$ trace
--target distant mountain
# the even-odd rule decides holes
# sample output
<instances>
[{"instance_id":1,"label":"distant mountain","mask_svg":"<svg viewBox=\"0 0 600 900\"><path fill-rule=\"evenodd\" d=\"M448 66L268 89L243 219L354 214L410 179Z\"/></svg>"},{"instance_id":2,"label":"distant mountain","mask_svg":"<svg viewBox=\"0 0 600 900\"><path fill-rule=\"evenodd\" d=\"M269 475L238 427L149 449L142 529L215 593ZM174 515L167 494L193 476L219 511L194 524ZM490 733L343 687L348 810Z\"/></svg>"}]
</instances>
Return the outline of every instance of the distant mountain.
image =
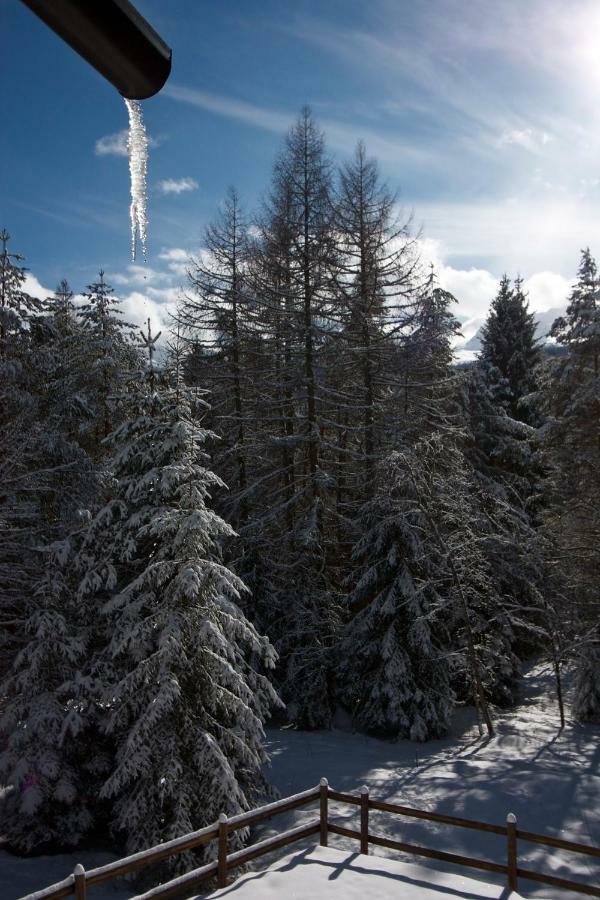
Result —
<instances>
[{"instance_id":1,"label":"distant mountain","mask_svg":"<svg viewBox=\"0 0 600 900\"><path fill-rule=\"evenodd\" d=\"M536 333L538 337L542 338L546 343L546 339L554 320L565 313L565 307L557 307L549 310L535 313L537 325ZM481 323L472 337L457 349L476 352L481 350L481 334L482 328L485 322L485 318L481 318Z\"/></svg>"}]
</instances>

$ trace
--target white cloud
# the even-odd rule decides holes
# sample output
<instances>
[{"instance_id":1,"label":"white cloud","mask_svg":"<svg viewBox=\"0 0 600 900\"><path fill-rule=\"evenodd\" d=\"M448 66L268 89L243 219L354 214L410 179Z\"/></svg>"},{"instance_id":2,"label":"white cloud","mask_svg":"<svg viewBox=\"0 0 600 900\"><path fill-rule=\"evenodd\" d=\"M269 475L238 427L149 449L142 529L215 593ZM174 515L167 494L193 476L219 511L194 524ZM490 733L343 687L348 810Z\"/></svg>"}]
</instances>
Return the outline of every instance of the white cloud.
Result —
<instances>
[{"instance_id":1,"label":"white cloud","mask_svg":"<svg viewBox=\"0 0 600 900\"><path fill-rule=\"evenodd\" d=\"M239 121L264 130L281 134L289 131L297 116L297 112L287 112L273 110L240 100L181 85L167 84L161 94L177 101L190 104L225 117ZM364 140L370 152L381 160L397 164L402 161L409 161L422 166L435 164L436 160L432 152L424 146L415 147L401 135L391 138L369 128L354 125L350 126L333 119L320 118L318 124L326 133L327 141L331 146L348 153L353 151L359 139Z\"/></svg>"},{"instance_id":2,"label":"white cloud","mask_svg":"<svg viewBox=\"0 0 600 900\"><path fill-rule=\"evenodd\" d=\"M185 277L190 266L191 260L193 253L189 250L182 248L170 248L162 251L159 255L159 259L165 260L167 264L167 268L175 275L181 278Z\"/></svg>"},{"instance_id":3,"label":"white cloud","mask_svg":"<svg viewBox=\"0 0 600 900\"><path fill-rule=\"evenodd\" d=\"M153 332L162 331L161 345L167 336L172 324L170 316L175 312L182 292L180 275L184 275L190 253L186 249L173 247L163 249L157 256L156 269L145 265L129 264L123 272L110 273L109 280L117 286L122 286L123 293L118 294L125 319L141 328L145 326L147 319L150 318ZM161 263L166 264L166 268L161 268Z\"/></svg>"},{"instance_id":4,"label":"white cloud","mask_svg":"<svg viewBox=\"0 0 600 900\"><path fill-rule=\"evenodd\" d=\"M268 110L247 102L197 89L171 83L166 85L162 92L163 96L168 96L175 100L188 103L211 112L241 121L254 126L279 133L287 131L290 125L290 114L283 112Z\"/></svg>"},{"instance_id":5,"label":"white cloud","mask_svg":"<svg viewBox=\"0 0 600 900\"><path fill-rule=\"evenodd\" d=\"M412 82L413 88L409 93L411 103L417 90L416 102L425 116L434 120L439 129L441 122L453 133L476 135L476 147L480 150L504 129L507 118L518 128L522 125L521 117L507 111L497 100L486 79L473 79L463 66L454 63L448 40L449 21L452 17L446 14L438 15L432 9L427 16L428 39L415 39L415 35L393 14L385 31L379 34L343 26L335 27L317 20L305 19L291 30L296 36L317 45L363 72L382 80L380 90L388 111L397 103L405 111L406 81ZM440 18L445 21L446 35L433 37ZM465 14L462 8L456 18L462 19ZM421 150L427 149L426 142L421 142Z\"/></svg>"},{"instance_id":6,"label":"white cloud","mask_svg":"<svg viewBox=\"0 0 600 900\"><path fill-rule=\"evenodd\" d=\"M444 259L453 264L467 260L476 267L493 271L498 278L505 272L512 276L519 274L528 279L531 273L551 270L571 279L575 275L582 247L588 246L597 232L597 209L594 203L558 194L544 195L540 198L526 195L494 203L420 203L417 210L416 224L422 224L426 235L443 244ZM592 247L592 252L598 252L598 248Z\"/></svg>"},{"instance_id":7,"label":"white cloud","mask_svg":"<svg viewBox=\"0 0 600 900\"><path fill-rule=\"evenodd\" d=\"M455 313L462 321L461 329L463 338L458 340L457 345L468 342L475 334L484 322L491 302L498 290L499 278L487 269L473 267L466 269L455 268L445 262L447 251L442 242L431 239L421 239L418 244L423 263L433 263L440 285L454 295L458 301ZM572 283L560 273L544 270L532 274L524 280L523 287L528 296L530 310L540 313L564 307Z\"/></svg>"},{"instance_id":8,"label":"white cloud","mask_svg":"<svg viewBox=\"0 0 600 900\"><path fill-rule=\"evenodd\" d=\"M127 147L128 133L126 128L121 131L100 137L95 144L95 154L99 156L112 155L127 157L128 153ZM149 148L156 148L160 142L158 139L148 135L148 144Z\"/></svg>"},{"instance_id":9,"label":"white cloud","mask_svg":"<svg viewBox=\"0 0 600 900\"><path fill-rule=\"evenodd\" d=\"M108 280L115 285L121 285L125 286L134 285L146 286L150 284L155 284L169 279L169 274L152 268L146 265L129 264L125 272L115 273L109 273Z\"/></svg>"},{"instance_id":10,"label":"white cloud","mask_svg":"<svg viewBox=\"0 0 600 900\"><path fill-rule=\"evenodd\" d=\"M116 133L103 136L96 141L95 148L95 153L100 156L107 155L128 156L127 145L128 131L125 129Z\"/></svg>"},{"instance_id":11,"label":"white cloud","mask_svg":"<svg viewBox=\"0 0 600 900\"><path fill-rule=\"evenodd\" d=\"M181 248L169 248L159 252L159 259L182 262L188 260L190 255L188 250Z\"/></svg>"},{"instance_id":12,"label":"white cloud","mask_svg":"<svg viewBox=\"0 0 600 900\"><path fill-rule=\"evenodd\" d=\"M172 268L185 263L189 257L189 252L181 248L167 248L157 257L167 263L168 268L162 271L158 262L156 269L145 265L129 264L123 271L107 273L106 281L116 287L115 296L120 300L120 309L123 314L123 320L132 324L138 329L145 328L147 320L150 317L152 332L163 331L159 344L163 346L171 326L170 314L175 313L181 292L179 273ZM55 289L44 286L32 271L27 271L23 287L24 291L32 296L42 300L53 295ZM75 294L73 301L76 306L80 306L88 300L80 294Z\"/></svg>"},{"instance_id":13,"label":"white cloud","mask_svg":"<svg viewBox=\"0 0 600 900\"><path fill-rule=\"evenodd\" d=\"M125 319L139 327L144 327L149 317L153 331L162 330L161 345L171 327L170 314L175 313L181 294L191 252L184 248L172 247L165 248L158 254L155 268L145 265L128 264L123 271L109 273L106 280L115 285Z\"/></svg>"},{"instance_id":14,"label":"white cloud","mask_svg":"<svg viewBox=\"0 0 600 900\"><path fill-rule=\"evenodd\" d=\"M524 281L524 288L528 294L530 309L541 312L564 306L571 289L571 282L562 275L549 271L543 271L534 274Z\"/></svg>"},{"instance_id":15,"label":"white cloud","mask_svg":"<svg viewBox=\"0 0 600 900\"><path fill-rule=\"evenodd\" d=\"M27 294L38 299L44 299L53 295L54 291L53 289L49 289L43 286L39 281L31 272L26 272L25 279L23 285L23 291Z\"/></svg>"},{"instance_id":16,"label":"white cloud","mask_svg":"<svg viewBox=\"0 0 600 900\"><path fill-rule=\"evenodd\" d=\"M600 186L600 178L596 177L591 178L581 178L579 182L583 189L594 189Z\"/></svg>"},{"instance_id":17,"label":"white cloud","mask_svg":"<svg viewBox=\"0 0 600 900\"><path fill-rule=\"evenodd\" d=\"M179 179L166 179L159 181L157 186L160 193L165 194L173 194L178 195L182 193L197 190L199 186L197 180L187 177Z\"/></svg>"},{"instance_id":18,"label":"white cloud","mask_svg":"<svg viewBox=\"0 0 600 900\"><path fill-rule=\"evenodd\" d=\"M181 296L181 290L179 286L171 286L163 288L148 287L148 294L159 303L166 304L171 308L174 308Z\"/></svg>"},{"instance_id":19,"label":"white cloud","mask_svg":"<svg viewBox=\"0 0 600 900\"><path fill-rule=\"evenodd\" d=\"M527 127L521 129L515 128L511 129L507 129L500 135L499 142L499 146L515 145L533 153L538 153L545 146L552 141L552 137L548 132L534 128Z\"/></svg>"},{"instance_id":20,"label":"white cloud","mask_svg":"<svg viewBox=\"0 0 600 900\"><path fill-rule=\"evenodd\" d=\"M456 269L450 266L443 266L438 273L441 286L452 293L458 299L458 312L461 316L470 318L480 315L482 310L486 310L497 291L498 285L498 280L493 274L486 270L473 268L466 270ZM464 323L466 331L468 323Z\"/></svg>"},{"instance_id":21,"label":"white cloud","mask_svg":"<svg viewBox=\"0 0 600 900\"><path fill-rule=\"evenodd\" d=\"M400 4L384 0L373 0L374 25L365 30L322 18L295 17L288 31L337 58L371 88L373 100L369 111L355 107L352 116L359 134L361 120L379 117L388 143L393 143L394 132L406 136L414 147L436 154L431 170L444 160L444 192L491 198L520 191L530 176L527 157L545 162L536 193L563 192L574 194L590 189L579 180L596 177L600 140L596 114L600 69L596 44L600 18L597 0L581 0L570 4L560 0L508 0L500 4L491 0L468 4L461 0L445 0L436 4L413 4L415 15L407 21ZM412 171L398 174L408 184L420 186ZM554 262L551 252L541 266Z\"/></svg>"},{"instance_id":22,"label":"white cloud","mask_svg":"<svg viewBox=\"0 0 600 900\"><path fill-rule=\"evenodd\" d=\"M164 340L170 327L169 313L175 311L174 297L168 302L161 302L160 299L149 296L149 292L134 291L121 297L121 308L125 320L141 328L145 326L148 318L150 318L152 332L162 331L162 339Z\"/></svg>"},{"instance_id":23,"label":"white cloud","mask_svg":"<svg viewBox=\"0 0 600 900\"><path fill-rule=\"evenodd\" d=\"M463 325L463 333L467 339L471 329L470 320L476 320L484 314L497 291L499 279L486 269L473 267L466 269L455 268L445 262L448 252L442 241L427 238L419 240L419 252L423 262L433 264L440 286L454 295L459 303L455 313L466 320ZM477 330L478 325L472 329Z\"/></svg>"}]
</instances>

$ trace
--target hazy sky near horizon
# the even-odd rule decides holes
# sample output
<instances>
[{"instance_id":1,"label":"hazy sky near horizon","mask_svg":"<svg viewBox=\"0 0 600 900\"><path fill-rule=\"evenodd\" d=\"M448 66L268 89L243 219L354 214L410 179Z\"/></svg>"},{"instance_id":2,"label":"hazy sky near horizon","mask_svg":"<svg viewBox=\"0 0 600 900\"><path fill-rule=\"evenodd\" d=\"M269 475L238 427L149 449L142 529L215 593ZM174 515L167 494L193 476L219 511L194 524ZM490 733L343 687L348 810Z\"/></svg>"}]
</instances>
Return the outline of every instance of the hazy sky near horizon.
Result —
<instances>
[{"instance_id":1,"label":"hazy sky near horizon","mask_svg":"<svg viewBox=\"0 0 600 900\"><path fill-rule=\"evenodd\" d=\"M17 0L0 0L0 68L3 78L3 131L0 146L0 224L13 234L12 248L26 255L32 290L52 290L62 276L79 292L102 266L126 302L126 313L140 321L148 315L163 323L184 279L187 254L201 247L203 227L214 215L229 184L234 184L251 211L268 186L272 163L302 104L310 104L336 160L347 158L361 138L423 233L423 253L435 261L442 283L457 295L461 317L476 319L484 315L502 272L524 275L533 307L544 310L563 303L584 245L599 253L600 155L600 5L594 0L410 0L298 0L292 4L275 0L136 0L135 5L173 48L173 71L165 90L142 105L152 145L149 166L149 256L147 266L129 261L129 182L123 135L128 119L119 94Z\"/></svg>"}]
</instances>

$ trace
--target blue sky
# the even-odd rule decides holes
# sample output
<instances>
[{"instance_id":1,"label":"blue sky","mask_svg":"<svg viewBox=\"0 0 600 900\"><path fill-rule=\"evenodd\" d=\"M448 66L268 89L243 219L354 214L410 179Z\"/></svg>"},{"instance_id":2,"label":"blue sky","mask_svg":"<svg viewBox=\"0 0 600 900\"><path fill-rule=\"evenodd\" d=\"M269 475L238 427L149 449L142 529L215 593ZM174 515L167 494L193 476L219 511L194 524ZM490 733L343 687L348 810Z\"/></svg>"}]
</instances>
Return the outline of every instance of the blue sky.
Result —
<instances>
[{"instance_id":1,"label":"blue sky","mask_svg":"<svg viewBox=\"0 0 600 900\"><path fill-rule=\"evenodd\" d=\"M543 310L561 303L576 270L580 248L588 243L600 255L598 199L600 195L600 5L586 0L418 0L331 0L290 2L263 0L136 0L139 9L173 48L173 71L165 90L142 105L152 144L149 165L149 256L147 265L132 266L129 257L129 174L120 134L128 122L125 107L117 92L16 0L0 0L0 53L3 81L3 134L0 149L0 223L13 234L13 247L26 255L33 281L51 290L62 276L79 292L102 265L126 301L128 313L141 320L149 313L160 322L183 281L187 253L201 247L203 225L213 216L228 185L234 184L251 210L268 184L272 163L283 136L304 103L310 104L337 160L346 157L361 137L423 231L423 253L436 263L442 282L459 297L461 315L475 320L483 315L502 272L524 275L533 306Z\"/></svg>"}]
</instances>

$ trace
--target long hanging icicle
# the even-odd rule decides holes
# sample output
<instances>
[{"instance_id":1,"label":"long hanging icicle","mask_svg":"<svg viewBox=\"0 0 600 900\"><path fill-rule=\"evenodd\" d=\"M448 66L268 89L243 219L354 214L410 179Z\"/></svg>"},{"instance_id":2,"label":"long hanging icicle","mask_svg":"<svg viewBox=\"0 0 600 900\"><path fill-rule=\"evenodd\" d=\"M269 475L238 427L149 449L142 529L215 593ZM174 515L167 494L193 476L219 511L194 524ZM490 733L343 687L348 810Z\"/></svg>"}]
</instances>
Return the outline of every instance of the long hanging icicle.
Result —
<instances>
[{"instance_id":1,"label":"long hanging icicle","mask_svg":"<svg viewBox=\"0 0 600 900\"><path fill-rule=\"evenodd\" d=\"M129 162L131 185L131 204L130 209L131 231L131 246L132 260L136 259L136 249L138 234L145 261L147 253L146 239L147 233L147 190L146 186L147 174L148 142L139 101L125 99L129 120L129 129L127 145Z\"/></svg>"}]
</instances>

